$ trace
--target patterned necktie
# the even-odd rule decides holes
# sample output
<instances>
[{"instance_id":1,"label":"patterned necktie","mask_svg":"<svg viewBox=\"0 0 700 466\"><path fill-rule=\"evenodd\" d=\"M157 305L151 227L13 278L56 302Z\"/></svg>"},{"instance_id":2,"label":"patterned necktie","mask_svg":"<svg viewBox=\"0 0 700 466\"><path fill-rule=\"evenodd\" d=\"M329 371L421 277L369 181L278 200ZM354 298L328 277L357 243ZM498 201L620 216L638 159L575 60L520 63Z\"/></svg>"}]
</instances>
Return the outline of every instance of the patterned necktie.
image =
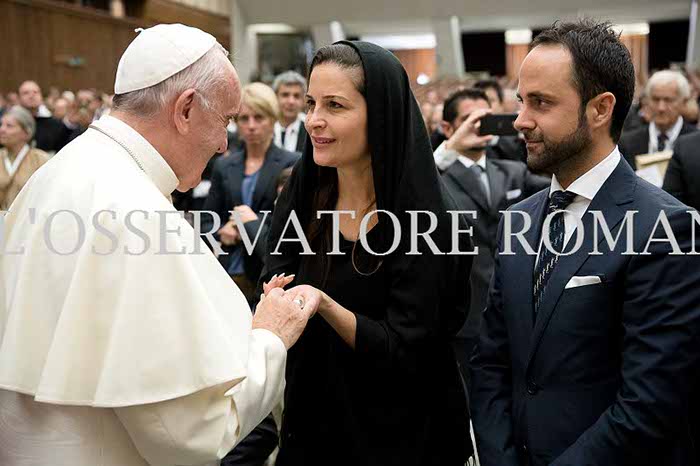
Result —
<instances>
[{"instance_id":1,"label":"patterned necktie","mask_svg":"<svg viewBox=\"0 0 700 466\"><path fill-rule=\"evenodd\" d=\"M667 135L664 133L659 133L657 143L657 151L661 152L665 150L667 145L668 139Z\"/></svg>"},{"instance_id":2,"label":"patterned necktie","mask_svg":"<svg viewBox=\"0 0 700 466\"><path fill-rule=\"evenodd\" d=\"M481 186L481 190L485 196L488 205L490 206L490 187L488 183L488 178L486 173L485 168L475 163L470 168L475 175L479 181Z\"/></svg>"},{"instance_id":3,"label":"patterned necktie","mask_svg":"<svg viewBox=\"0 0 700 466\"><path fill-rule=\"evenodd\" d=\"M558 261L559 255L555 254L546 247L544 243L541 243L537 264L535 268L533 294L534 311L536 316L549 280ZM550 225L549 237L551 241L552 249L562 252L564 248L565 230L564 214L558 214L552 218ZM563 210L573 201L576 196L574 192L560 191L556 191L551 194L548 209L548 215L558 211Z\"/></svg>"}]
</instances>

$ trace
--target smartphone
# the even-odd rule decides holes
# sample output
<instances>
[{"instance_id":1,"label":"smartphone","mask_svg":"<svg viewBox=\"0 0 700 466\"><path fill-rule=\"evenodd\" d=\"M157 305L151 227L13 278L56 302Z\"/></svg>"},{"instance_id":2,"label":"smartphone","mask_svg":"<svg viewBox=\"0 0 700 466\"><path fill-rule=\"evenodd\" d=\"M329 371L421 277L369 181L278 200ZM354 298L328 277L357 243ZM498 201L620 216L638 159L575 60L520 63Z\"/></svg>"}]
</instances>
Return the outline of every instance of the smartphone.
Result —
<instances>
[{"instance_id":1,"label":"smartphone","mask_svg":"<svg viewBox=\"0 0 700 466\"><path fill-rule=\"evenodd\" d=\"M486 114L480 121L479 135L508 136L517 136L518 132L513 125L518 115L514 113L512 114Z\"/></svg>"}]
</instances>

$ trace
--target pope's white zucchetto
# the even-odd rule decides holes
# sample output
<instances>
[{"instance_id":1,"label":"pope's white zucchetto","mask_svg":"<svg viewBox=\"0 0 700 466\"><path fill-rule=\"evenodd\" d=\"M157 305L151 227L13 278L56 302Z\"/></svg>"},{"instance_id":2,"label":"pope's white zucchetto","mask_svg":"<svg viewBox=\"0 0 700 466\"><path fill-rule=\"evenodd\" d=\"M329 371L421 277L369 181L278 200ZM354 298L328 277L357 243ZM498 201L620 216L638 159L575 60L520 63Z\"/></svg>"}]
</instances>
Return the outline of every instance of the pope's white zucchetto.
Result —
<instances>
[{"instance_id":1,"label":"pope's white zucchetto","mask_svg":"<svg viewBox=\"0 0 700 466\"><path fill-rule=\"evenodd\" d=\"M122 55L118 65L115 82L115 94L122 94L150 87L160 83L193 64L211 49L216 43L215 37L199 29L179 24L160 24L147 29L137 29L138 35L130 44Z\"/></svg>"}]
</instances>

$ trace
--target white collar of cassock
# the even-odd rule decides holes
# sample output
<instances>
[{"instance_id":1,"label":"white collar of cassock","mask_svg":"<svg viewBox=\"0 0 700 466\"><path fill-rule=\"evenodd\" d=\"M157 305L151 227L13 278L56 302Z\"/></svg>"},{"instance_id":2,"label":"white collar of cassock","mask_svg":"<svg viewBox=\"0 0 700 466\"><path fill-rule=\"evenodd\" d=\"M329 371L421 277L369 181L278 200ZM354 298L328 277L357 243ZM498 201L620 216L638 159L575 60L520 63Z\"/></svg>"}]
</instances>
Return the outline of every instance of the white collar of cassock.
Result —
<instances>
[{"instance_id":1,"label":"white collar of cassock","mask_svg":"<svg viewBox=\"0 0 700 466\"><path fill-rule=\"evenodd\" d=\"M128 148L141 165L145 173L165 196L169 197L179 184L179 180L171 168L165 160L151 144L140 134L124 122L107 114L92 124Z\"/></svg>"},{"instance_id":2,"label":"white collar of cassock","mask_svg":"<svg viewBox=\"0 0 700 466\"><path fill-rule=\"evenodd\" d=\"M12 177L16 172L24 159L28 153L30 149L29 145L25 144L15 158L14 162L10 162L9 158L9 154L5 154L4 160L5 168L9 176Z\"/></svg>"}]
</instances>

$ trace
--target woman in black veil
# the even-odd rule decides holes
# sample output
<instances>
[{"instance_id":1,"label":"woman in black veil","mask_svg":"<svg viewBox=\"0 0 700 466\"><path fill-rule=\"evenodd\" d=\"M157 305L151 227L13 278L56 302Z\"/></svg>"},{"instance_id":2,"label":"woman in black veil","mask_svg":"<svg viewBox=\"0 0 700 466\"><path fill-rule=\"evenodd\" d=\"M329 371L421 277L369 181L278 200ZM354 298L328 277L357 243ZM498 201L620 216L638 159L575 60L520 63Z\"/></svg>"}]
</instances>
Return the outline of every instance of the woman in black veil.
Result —
<instances>
[{"instance_id":1,"label":"woman in black veil","mask_svg":"<svg viewBox=\"0 0 700 466\"><path fill-rule=\"evenodd\" d=\"M471 256L458 254L472 250L468 237L455 231L464 228L449 211L456 209L439 178L420 110L410 89L407 74L393 54L371 43L343 41L320 49L312 60L309 83L306 126L310 138L276 206L269 239L267 263L260 280L269 281L280 274L295 275L294 286L288 293L321 304L298 342L288 353L285 399L278 466L342 465L461 466L472 453L466 399L451 342L464 321L468 307ZM304 243L290 240L298 238L289 219L296 215L314 255L304 255ZM411 241L411 222L418 232L432 231L430 236ZM367 217L365 236L361 235L361 222L367 213L378 210L383 212ZM335 221L330 213L318 215L323 211L350 211L356 216L341 212Z\"/></svg>"}]
</instances>

